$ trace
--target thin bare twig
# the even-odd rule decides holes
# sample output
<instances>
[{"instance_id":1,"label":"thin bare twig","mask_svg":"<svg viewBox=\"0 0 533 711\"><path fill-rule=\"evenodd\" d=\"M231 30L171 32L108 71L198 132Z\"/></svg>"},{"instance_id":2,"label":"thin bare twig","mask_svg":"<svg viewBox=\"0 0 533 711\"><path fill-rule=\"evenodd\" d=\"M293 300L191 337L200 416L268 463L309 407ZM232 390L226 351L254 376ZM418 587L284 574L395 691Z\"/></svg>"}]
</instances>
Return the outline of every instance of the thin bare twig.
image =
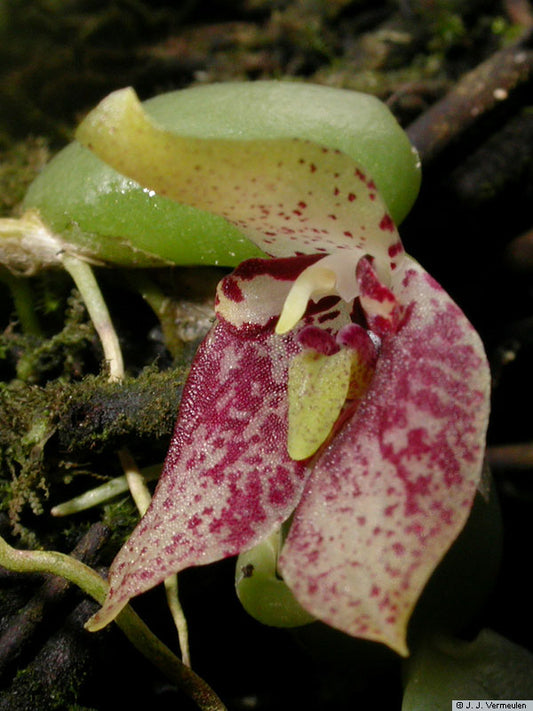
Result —
<instances>
[{"instance_id":1,"label":"thin bare twig","mask_svg":"<svg viewBox=\"0 0 533 711\"><path fill-rule=\"evenodd\" d=\"M509 444L489 447L487 453L487 459L491 467L495 469L507 469L520 470L533 469L533 442Z\"/></svg>"},{"instance_id":2,"label":"thin bare twig","mask_svg":"<svg viewBox=\"0 0 533 711\"><path fill-rule=\"evenodd\" d=\"M431 163L451 144L468 131L482 118L513 96L516 91L531 81L533 74L533 51L529 45L532 36L531 32L517 43L497 52L484 62L463 76L457 84L449 93L420 116L406 129L411 141L418 151L423 165Z\"/></svg>"},{"instance_id":3,"label":"thin bare twig","mask_svg":"<svg viewBox=\"0 0 533 711\"><path fill-rule=\"evenodd\" d=\"M518 25L529 28L533 28L533 10L529 1L527 0L504 0L503 4L506 12L511 22Z\"/></svg>"}]
</instances>

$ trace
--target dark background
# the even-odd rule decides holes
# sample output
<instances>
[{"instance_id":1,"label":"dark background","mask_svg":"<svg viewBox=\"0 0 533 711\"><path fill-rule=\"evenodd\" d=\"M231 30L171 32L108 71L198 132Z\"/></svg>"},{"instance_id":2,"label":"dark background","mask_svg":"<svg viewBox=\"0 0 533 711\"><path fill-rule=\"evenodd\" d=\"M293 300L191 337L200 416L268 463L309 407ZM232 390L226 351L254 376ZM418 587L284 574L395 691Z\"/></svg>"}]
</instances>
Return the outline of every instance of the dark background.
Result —
<instances>
[{"instance_id":1,"label":"dark background","mask_svg":"<svg viewBox=\"0 0 533 711\"><path fill-rule=\"evenodd\" d=\"M386 101L420 151L424 175L421 196L400 231L407 250L447 289L479 330L491 361L494 383L489 448L504 526L502 565L493 590L461 632L466 639L487 626L532 650L529 569L533 495L531 447L508 449L532 441L531 426L533 331L531 206L533 199L533 108L531 104L531 5L523 1L367 0L247 0L199 2L0 0L0 88L1 210L5 216L15 209L29 181L46 159L67 142L82 115L112 89L132 84L143 98L172 89L214 81L289 77L371 92ZM102 275L102 284L121 337L129 372L136 376L155 361L160 388L155 431L147 432L133 414L152 405L154 389L133 378L121 396L97 382L87 396L82 376L98 373L98 343L89 335L47 350L27 382L13 387L21 356L44 342L28 343L13 324L11 303L1 292L0 376L9 387L0 391L1 533L17 545L45 545L70 552L81 535L90 536L88 562L106 567L135 516L127 503L105 511L104 522L117 530L99 530L100 510L60 524L46 516L51 503L70 496L65 474L70 466L79 491L118 471L115 448L127 444L146 464L163 458L179 396L179 377L169 393L167 368L178 363L165 349L152 313L113 277ZM377 697L381 708L401 707L401 666L394 655L371 644L355 643L318 626L295 633L262 627L242 611L233 592L233 561L184 572L180 577L182 602L189 617L193 666L233 709L350 709ZM0 643L0 709L124 708L187 709L190 702L131 649L114 628L90 636L81 627L95 606L74 591L43 590L41 580L1 572ZM56 275L37 284L41 314L49 337L73 320L69 281ZM58 408L49 438L39 451L15 450L8 433L30 426L17 409L14 395L26 410ZM136 608L171 646L176 647L160 590L140 598ZM32 455L34 483L45 477L48 487L36 490L37 506L23 496L18 511L11 479L23 473L29 486ZM32 618L38 621L25 641L9 647L9 634ZM117 403L132 415L127 423L117 426ZM458 92L469 72L476 72L467 92ZM190 345L181 352L178 365L186 363L194 349ZM519 71L509 70L518 52L525 57ZM72 405L66 409L55 401L64 397L67 386ZM470 563L471 580L476 581L476 562ZM86 436L70 441L83 425ZM161 284L172 279L162 272Z\"/></svg>"}]
</instances>

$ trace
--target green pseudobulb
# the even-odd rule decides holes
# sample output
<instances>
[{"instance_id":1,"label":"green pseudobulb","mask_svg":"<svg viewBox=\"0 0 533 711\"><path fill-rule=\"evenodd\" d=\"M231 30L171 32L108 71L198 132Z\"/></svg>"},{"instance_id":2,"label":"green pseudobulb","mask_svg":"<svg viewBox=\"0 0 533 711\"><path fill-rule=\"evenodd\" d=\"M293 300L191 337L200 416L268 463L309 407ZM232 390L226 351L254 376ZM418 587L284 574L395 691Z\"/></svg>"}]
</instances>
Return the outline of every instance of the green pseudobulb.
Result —
<instances>
[{"instance_id":1,"label":"green pseudobulb","mask_svg":"<svg viewBox=\"0 0 533 711\"><path fill-rule=\"evenodd\" d=\"M203 138L268 139L295 137L340 150L351 156L374 180L397 224L406 216L416 198L420 182L419 161L405 134L387 107L374 97L356 92L308 84L277 81L214 84L167 93L145 102L146 111L162 127L178 134ZM247 258L264 256L260 249L223 218L161 196L116 172L76 140L60 152L45 168L29 189L23 205L26 210L37 210L47 227L82 254L108 262L130 266L149 266L162 264L235 266Z\"/></svg>"}]
</instances>

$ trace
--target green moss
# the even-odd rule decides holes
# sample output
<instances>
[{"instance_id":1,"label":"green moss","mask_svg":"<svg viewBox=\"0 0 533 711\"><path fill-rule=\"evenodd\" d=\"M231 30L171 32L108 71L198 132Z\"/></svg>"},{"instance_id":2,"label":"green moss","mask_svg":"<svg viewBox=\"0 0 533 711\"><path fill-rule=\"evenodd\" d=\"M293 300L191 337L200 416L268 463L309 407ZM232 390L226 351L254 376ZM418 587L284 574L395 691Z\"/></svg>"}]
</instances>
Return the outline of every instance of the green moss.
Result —
<instances>
[{"instance_id":1,"label":"green moss","mask_svg":"<svg viewBox=\"0 0 533 711\"><path fill-rule=\"evenodd\" d=\"M87 356L87 348L95 339L94 329L87 319L85 308L77 292L73 291L66 301L63 326L60 331L49 337L39 331L37 324L29 331L21 333L11 324L0 336L0 357L14 365L17 378L29 383L40 383L50 378L72 379L79 376L83 371L83 363ZM57 282L53 284L45 277L35 281L32 288L25 293L25 297L33 302L26 307L37 316L52 316L47 325L55 326L57 319L62 316L63 300L65 296Z\"/></svg>"},{"instance_id":2,"label":"green moss","mask_svg":"<svg viewBox=\"0 0 533 711\"><path fill-rule=\"evenodd\" d=\"M103 511L102 522L111 529L111 534L108 546L113 553L111 559L115 552L123 545L138 522L139 520L139 513L131 497L125 496L104 506Z\"/></svg>"},{"instance_id":3,"label":"green moss","mask_svg":"<svg viewBox=\"0 0 533 711\"><path fill-rule=\"evenodd\" d=\"M80 473L91 473L91 462L102 453L112 453L121 446L130 446L149 453L154 442L163 440L161 459L173 426L185 372L183 368L159 373L155 368L146 370L137 378L128 378L122 383L110 383L104 375L88 376L79 382L53 381L41 387L16 380L8 384L0 383L0 490L2 494L2 508L7 511L14 531L26 544L37 545L39 523L36 518L42 513L52 487L62 487L64 497L64 481ZM130 511L109 513L109 517L119 519L125 515L130 526Z\"/></svg>"},{"instance_id":4,"label":"green moss","mask_svg":"<svg viewBox=\"0 0 533 711\"><path fill-rule=\"evenodd\" d=\"M43 465L44 448L53 431L51 412L54 403L47 403L38 389L24 387L22 383L14 383L12 387L0 382L0 463L4 495L2 499L2 507L7 510L14 532L29 544L36 544L36 536L21 523L21 511L28 505L35 516L42 513L42 502L47 496L48 488Z\"/></svg>"},{"instance_id":5,"label":"green moss","mask_svg":"<svg viewBox=\"0 0 533 711\"><path fill-rule=\"evenodd\" d=\"M144 441L157 439L169 434L174 422L185 376L184 368L161 372L149 367L136 378L127 378L120 383L110 382L101 376L88 376L79 384L68 388L68 405L62 409L58 435L60 443L72 452L95 451L123 446L125 437ZM47 386L46 391L52 390L52 386Z\"/></svg>"},{"instance_id":6,"label":"green moss","mask_svg":"<svg viewBox=\"0 0 533 711\"><path fill-rule=\"evenodd\" d=\"M51 711L62 711L72 709L80 690L88 676L89 652L82 644L81 635L71 631L68 635L60 630L47 641L36 658L26 668L18 670L9 690L5 692L5 700L14 703L22 694L25 702L24 708L47 709Z\"/></svg>"}]
</instances>

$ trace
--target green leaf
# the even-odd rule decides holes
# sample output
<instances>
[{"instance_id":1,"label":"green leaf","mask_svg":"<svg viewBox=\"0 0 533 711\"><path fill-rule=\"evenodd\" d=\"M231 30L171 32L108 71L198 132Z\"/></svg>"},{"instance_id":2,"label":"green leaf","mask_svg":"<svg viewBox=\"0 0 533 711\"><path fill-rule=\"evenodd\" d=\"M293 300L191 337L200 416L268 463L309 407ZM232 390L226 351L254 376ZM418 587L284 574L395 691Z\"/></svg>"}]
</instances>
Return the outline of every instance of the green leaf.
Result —
<instances>
[{"instance_id":1,"label":"green leaf","mask_svg":"<svg viewBox=\"0 0 533 711\"><path fill-rule=\"evenodd\" d=\"M407 663L407 680L402 707L402 711L449 711L452 699L533 699L533 654L491 630L484 629L472 643L450 638L433 638L420 647Z\"/></svg>"}]
</instances>

